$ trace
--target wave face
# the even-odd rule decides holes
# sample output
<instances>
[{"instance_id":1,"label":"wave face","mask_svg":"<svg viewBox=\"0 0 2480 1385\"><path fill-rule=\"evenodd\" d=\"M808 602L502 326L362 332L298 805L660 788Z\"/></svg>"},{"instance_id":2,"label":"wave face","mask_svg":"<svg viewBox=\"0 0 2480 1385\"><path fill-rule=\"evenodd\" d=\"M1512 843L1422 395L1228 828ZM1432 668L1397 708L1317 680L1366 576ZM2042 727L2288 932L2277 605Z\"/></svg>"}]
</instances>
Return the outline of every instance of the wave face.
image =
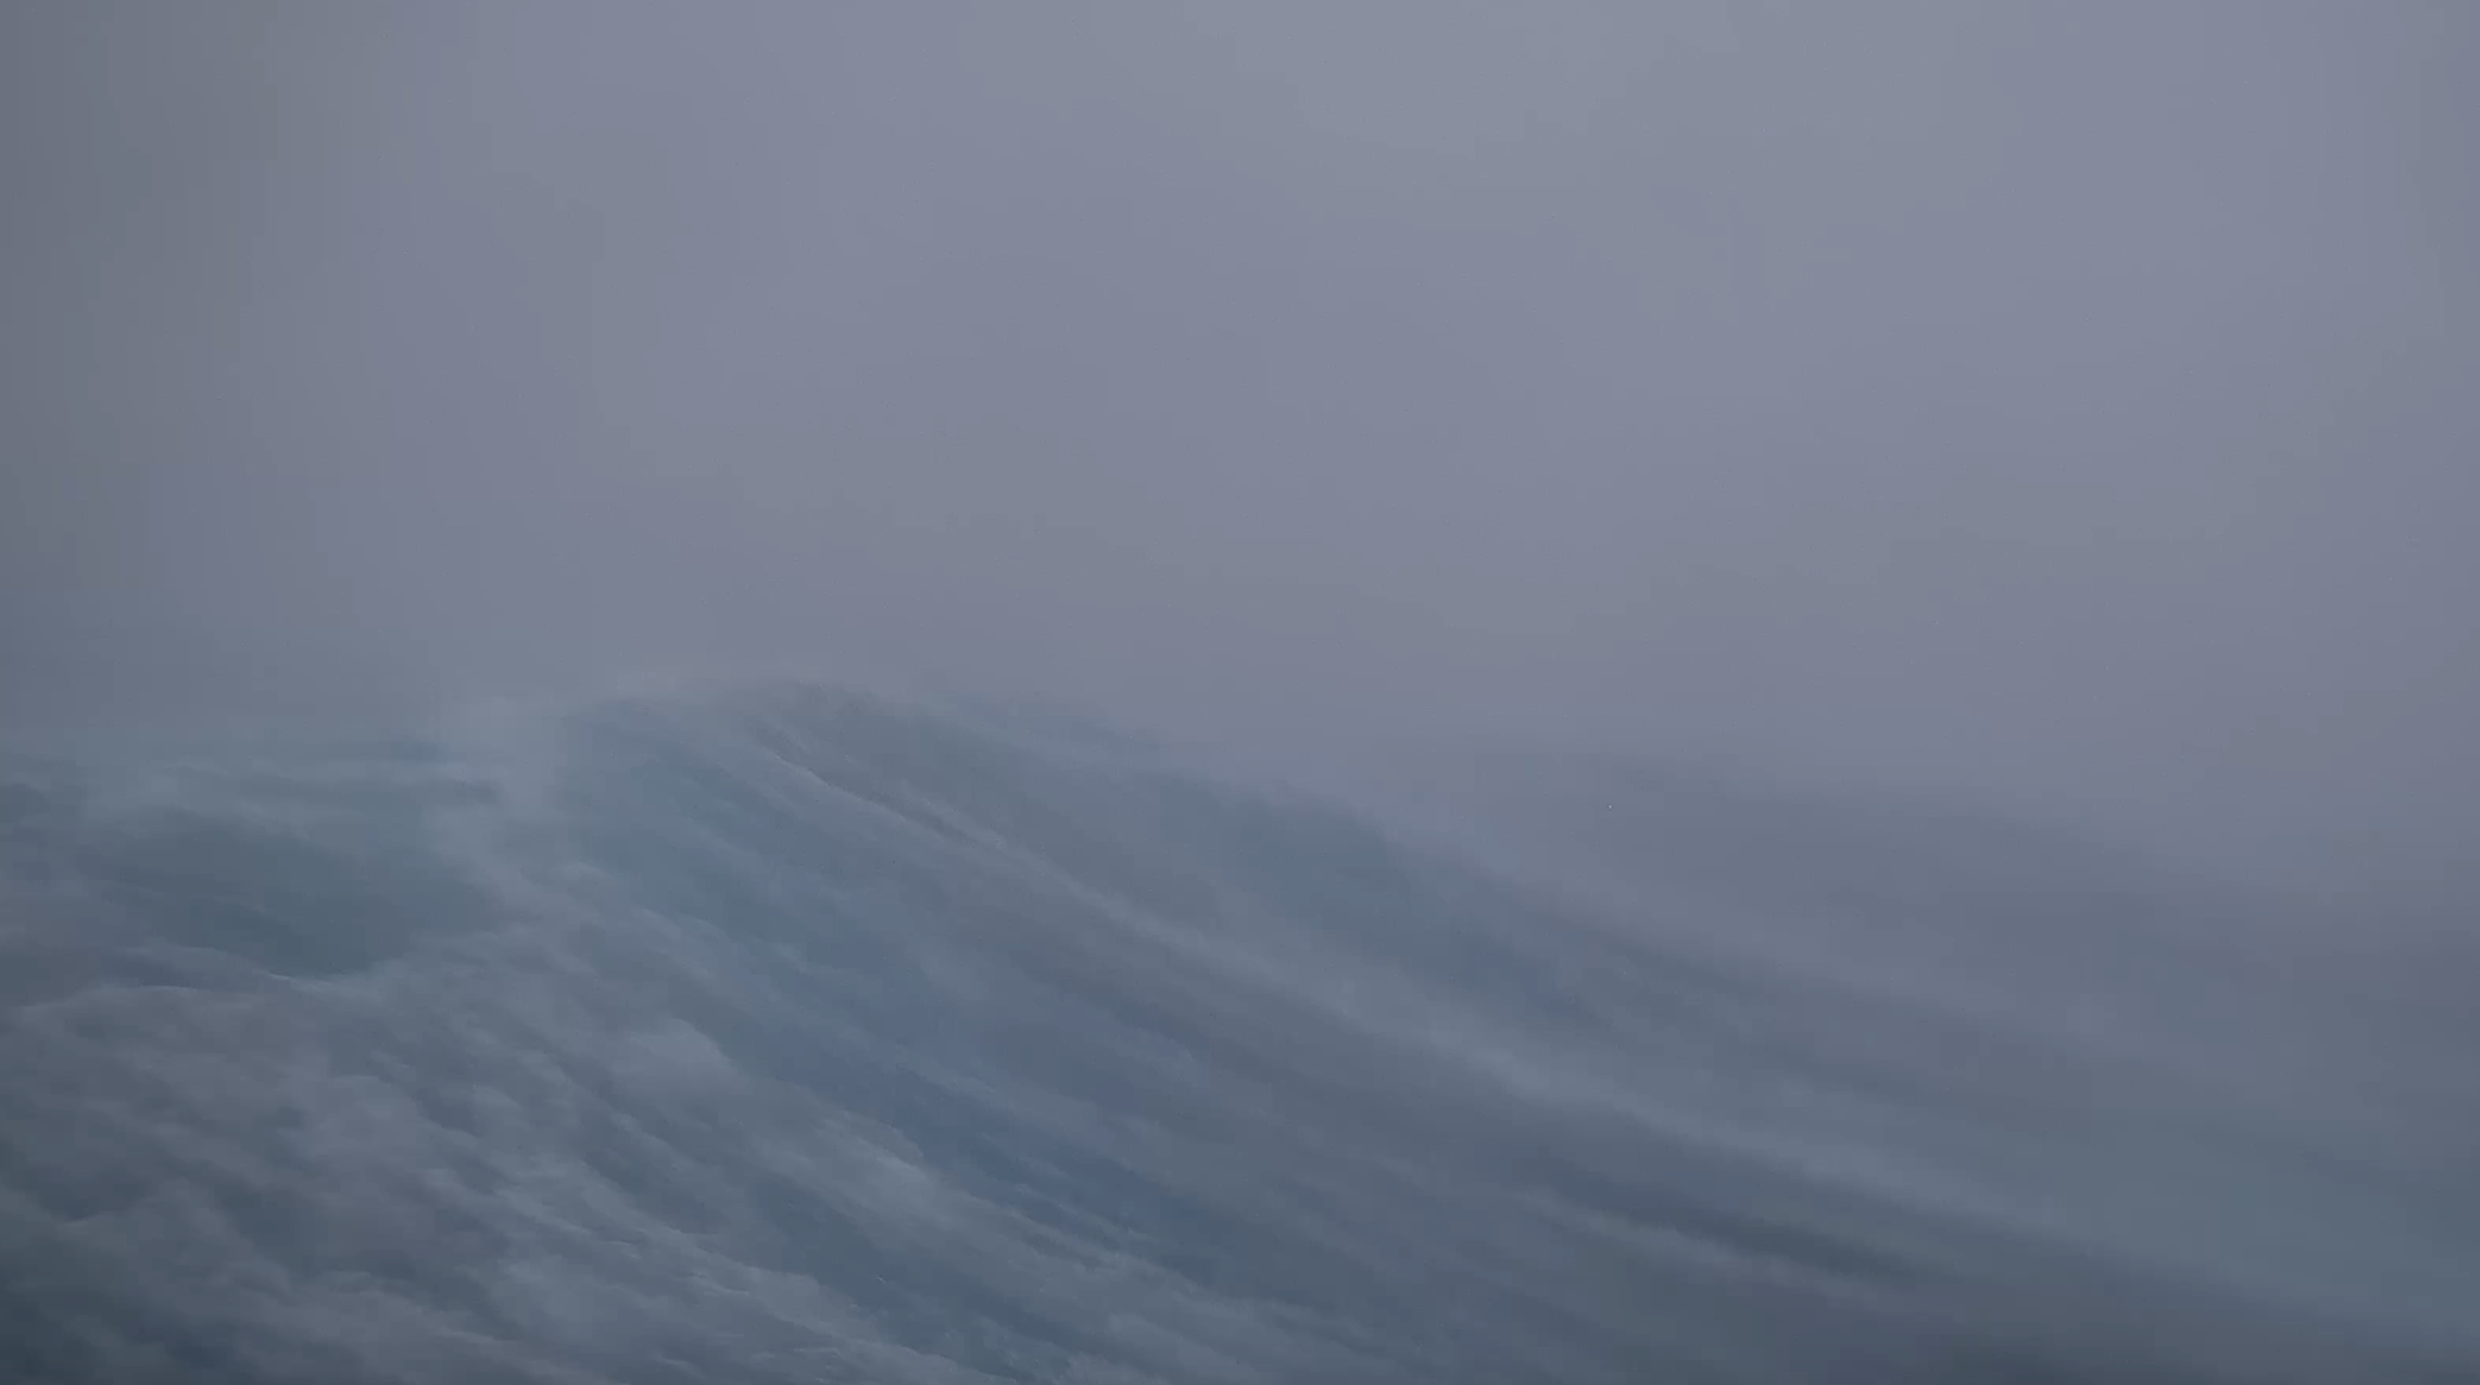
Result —
<instances>
[{"instance_id":1,"label":"wave face","mask_svg":"<svg viewBox=\"0 0 2480 1385\"><path fill-rule=\"evenodd\" d=\"M1228 783L1113 739L782 682L510 714L451 735L212 756L7 761L0 811L0 1378L19 1381L867 1382L2448 1381L2476 1368L2451 1309L2471 1287L2468 1212L2409 1165L2373 1171L2300 1134L2313 1126L2171 1065L2084 1053L1971 1012L1655 929L1313 802Z\"/></svg>"}]
</instances>

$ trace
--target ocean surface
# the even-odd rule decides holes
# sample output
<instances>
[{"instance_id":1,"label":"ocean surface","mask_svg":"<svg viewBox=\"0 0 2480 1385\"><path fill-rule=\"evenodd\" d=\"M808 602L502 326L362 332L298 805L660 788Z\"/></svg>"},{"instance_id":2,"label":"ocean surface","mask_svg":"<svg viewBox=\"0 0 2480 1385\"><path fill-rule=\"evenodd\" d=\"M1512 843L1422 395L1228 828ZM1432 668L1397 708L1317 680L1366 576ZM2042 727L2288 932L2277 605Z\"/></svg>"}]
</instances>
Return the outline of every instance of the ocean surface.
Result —
<instances>
[{"instance_id":1,"label":"ocean surface","mask_svg":"<svg viewBox=\"0 0 2480 1385\"><path fill-rule=\"evenodd\" d=\"M2319 1382L2480 1382L2480 1112L2467 1068L2480 1027L2433 968L2386 965L2199 886L1952 819L1542 766L1483 788L1322 797L1080 725L778 680L497 709L381 737L17 752L0 761L0 1380L11 1382L823 1382L1371 1382Z\"/></svg>"}]
</instances>

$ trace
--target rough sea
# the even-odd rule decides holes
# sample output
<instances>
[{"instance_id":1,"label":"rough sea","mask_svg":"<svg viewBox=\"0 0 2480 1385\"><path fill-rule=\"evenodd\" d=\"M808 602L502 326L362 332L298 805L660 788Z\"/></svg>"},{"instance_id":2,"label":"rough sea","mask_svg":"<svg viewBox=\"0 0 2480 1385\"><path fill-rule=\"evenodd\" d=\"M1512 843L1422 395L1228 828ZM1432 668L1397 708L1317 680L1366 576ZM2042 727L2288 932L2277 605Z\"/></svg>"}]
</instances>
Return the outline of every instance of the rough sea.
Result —
<instances>
[{"instance_id":1,"label":"rough sea","mask_svg":"<svg viewBox=\"0 0 2480 1385\"><path fill-rule=\"evenodd\" d=\"M2011 838L1818 826L1867 806L1789 807L1678 783L1516 798L1500 828L1281 787L1169 747L1033 718L768 680L496 710L384 736L18 751L0 760L0 1381L47 1385L416 1382L1045 1382L1053 1385L1784 1382L2334 1382L2480 1382L2480 1029L2444 978L2328 945L2205 889Z\"/></svg>"}]
</instances>

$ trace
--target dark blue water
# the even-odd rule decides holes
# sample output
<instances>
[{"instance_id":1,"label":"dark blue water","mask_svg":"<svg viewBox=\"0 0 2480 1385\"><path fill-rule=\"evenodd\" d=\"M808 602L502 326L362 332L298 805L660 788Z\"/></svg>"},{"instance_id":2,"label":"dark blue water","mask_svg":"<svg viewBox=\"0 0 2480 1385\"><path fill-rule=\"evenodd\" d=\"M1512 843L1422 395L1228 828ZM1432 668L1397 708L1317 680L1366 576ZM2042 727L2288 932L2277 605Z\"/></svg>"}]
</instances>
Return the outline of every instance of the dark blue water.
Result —
<instances>
[{"instance_id":1,"label":"dark blue water","mask_svg":"<svg viewBox=\"0 0 2480 1385\"><path fill-rule=\"evenodd\" d=\"M2112 1015L2089 973L2055 1014L1969 971L1867 967L1795 930L1764 940L1491 865L1337 808L1216 779L1155 748L778 682L505 713L446 732L315 747L11 759L0 781L0 1381L116 1381L1628 1382L2449 1381L2480 1380L2480 1280L2463 1129L2413 1074L2240 1017L2183 1046L2177 1015ZM1806 889L1807 914L1893 908L1787 838L1755 874ZM2035 902L1987 889L1963 900L1999 928Z\"/></svg>"}]
</instances>

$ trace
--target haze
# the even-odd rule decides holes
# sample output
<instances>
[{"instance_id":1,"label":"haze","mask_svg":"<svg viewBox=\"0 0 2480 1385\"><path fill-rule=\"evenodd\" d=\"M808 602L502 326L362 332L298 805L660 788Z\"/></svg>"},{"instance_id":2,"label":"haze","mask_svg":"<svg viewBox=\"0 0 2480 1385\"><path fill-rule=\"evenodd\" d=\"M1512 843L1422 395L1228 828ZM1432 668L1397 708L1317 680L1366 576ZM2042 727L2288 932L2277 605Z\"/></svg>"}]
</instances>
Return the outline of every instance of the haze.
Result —
<instances>
[{"instance_id":1,"label":"haze","mask_svg":"<svg viewBox=\"0 0 2480 1385\"><path fill-rule=\"evenodd\" d=\"M925 671L1239 733L1494 735L1667 749L1955 789L2343 895L2448 910L2480 902L2480 315L2480 12L2455 4L956 4L128 4L15 4L0 25L0 276L0 691L17 726L400 709L686 661Z\"/></svg>"}]
</instances>

